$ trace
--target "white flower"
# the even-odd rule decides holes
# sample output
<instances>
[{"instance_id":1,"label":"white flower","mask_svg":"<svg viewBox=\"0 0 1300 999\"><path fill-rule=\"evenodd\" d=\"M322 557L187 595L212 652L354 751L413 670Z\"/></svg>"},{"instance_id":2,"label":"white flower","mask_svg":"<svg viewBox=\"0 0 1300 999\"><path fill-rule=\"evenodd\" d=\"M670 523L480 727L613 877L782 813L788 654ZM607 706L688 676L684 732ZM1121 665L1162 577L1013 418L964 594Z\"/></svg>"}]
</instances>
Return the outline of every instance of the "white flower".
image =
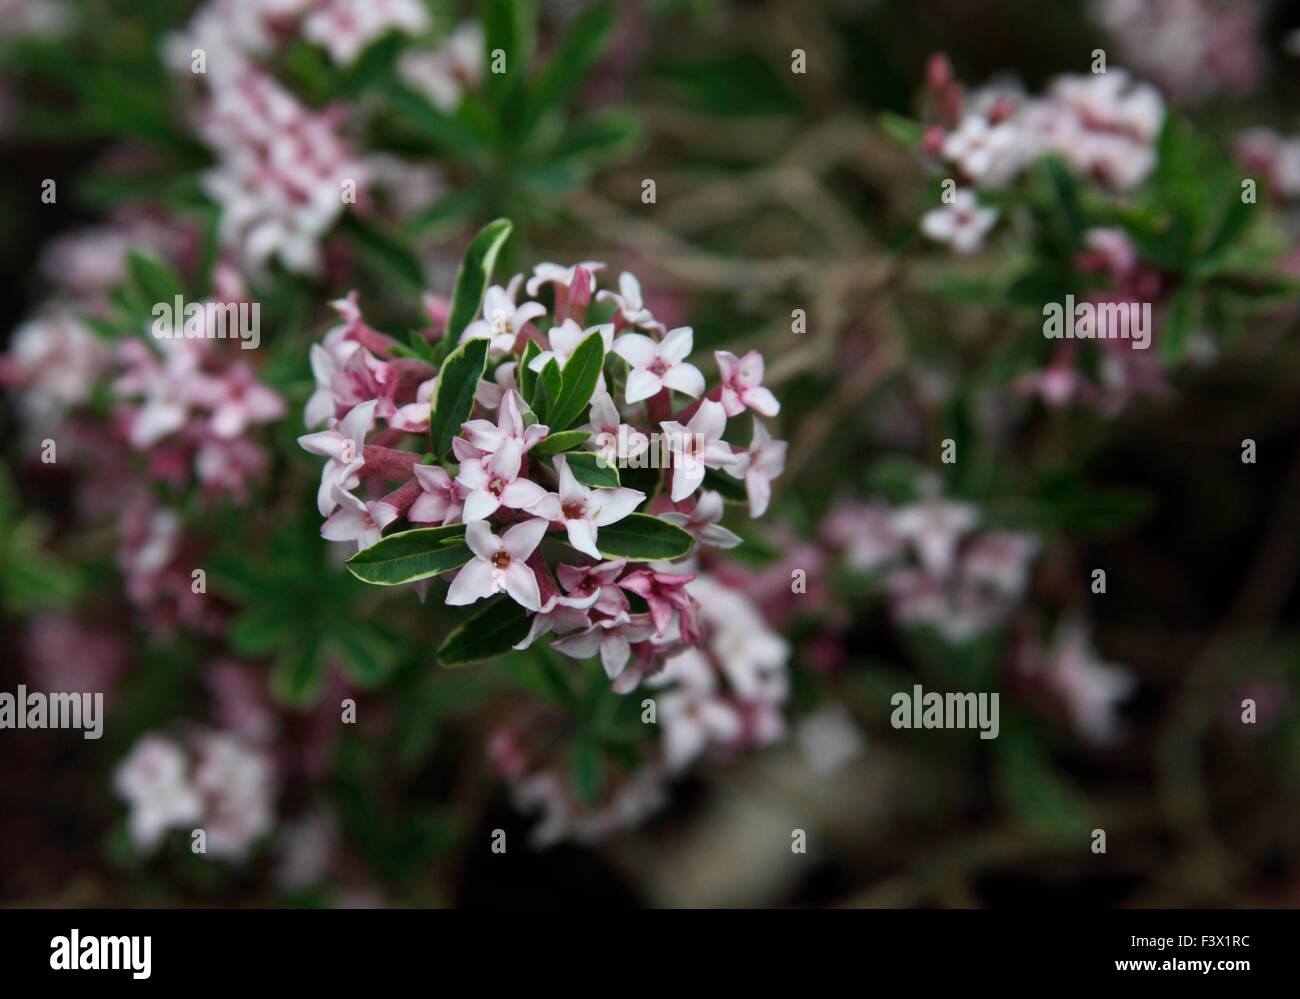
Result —
<instances>
[{"instance_id":1,"label":"white flower","mask_svg":"<svg viewBox=\"0 0 1300 999\"><path fill-rule=\"evenodd\" d=\"M774 417L780 411L780 405L771 391L761 386L764 373L764 359L757 350L752 350L739 360L732 352L716 351L715 355L722 379L722 392L721 401L729 418L738 415L747 408L769 418Z\"/></svg>"},{"instance_id":2,"label":"white flower","mask_svg":"<svg viewBox=\"0 0 1300 999\"><path fill-rule=\"evenodd\" d=\"M649 447L649 438L645 434L622 422L613 398L605 391L594 396L590 409L590 421L580 428L591 435L584 446L594 451L608 465L615 466L641 454Z\"/></svg>"},{"instance_id":3,"label":"white flower","mask_svg":"<svg viewBox=\"0 0 1300 999\"><path fill-rule=\"evenodd\" d=\"M417 36L429 29L428 11L419 0L326 0L325 4L310 12L301 25L302 37L326 49L337 65L350 65L369 44L395 28Z\"/></svg>"},{"instance_id":4,"label":"white flower","mask_svg":"<svg viewBox=\"0 0 1300 999\"><path fill-rule=\"evenodd\" d=\"M486 291L483 304L483 318L471 322L462 333L461 342L477 338L488 338L491 343L491 352L495 353L512 351L518 335L527 323L546 314L546 307L539 302L528 300L516 306L515 299L523 275L516 275L506 288L491 286Z\"/></svg>"},{"instance_id":5,"label":"white flower","mask_svg":"<svg viewBox=\"0 0 1300 999\"><path fill-rule=\"evenodd\" d=\"M328 430L298 437L298 443L306 451L329 458L323 469L318 494L318 508L322 516L329 516L337 504L332 493L337 486L345 491L355 488L360 482L358 474L364 464L365 437L373 427L377 399L356 405L341 421L331 417Z\"/></svg>"},{"instance_id":6,"label":"white flower","mask_svg":"<svg viewBox=\"0 0 1300 999\"><path fill-rule=\"evenodd\" d=\"M129 827L133 842L141 849L152 850L168 829L198 821L202 808L198 793L187 777L187 760L181 748L170 740L156 735L146 735L140 739L130 753L118 766L114 774L114 788L130 804Z\"/></svg>"},{"instance_id":7,"label":"white flower","mask_svg":"<svg viewBox=\"0 0 1300 999\"><path fill-rule=\"evenodd\" d=\"M634 618L624 613L614 618L603 619L592 624L587 630L571 635L552 643L552 647L573 658L584 659L600 654L603 667L608 677L615 679L624 673L631 653L631 643L645 641L653 636L655 630L647 615L639 615Z\"/></svg>"},{"instance_id":8,"label":"white flower","mask_svg":"<svg viewBox=\"0 0 1300 999\"><path fill-rule=\"evenodd\" d=\"M753 436L749 450L738 455L733 463L726 468L733 477L744 478L752 517L760 517L766 510L770 499L771 489L770 482L784 471L786 452L789 444L785 441L774 441L761 422L755 418Z\"/></svg>"},{"instance_id":9,"label":"white flower","mask_svg":"<svg viewBox=\"0 0 1300 999\"><path fill-rule=\"evenodd\" d=\"M370 547L381 539L383 529L399 517L398 511L391 504L381 501L365 502L336 485L331 488L332 499L339 507L322 525L321 536L327 540L336 541L356 541L358 552Z\"/></svg>"},{"instance_id":10,"label":"white flower","mask_svg":"<svg viewBox=\"0 0 1300 999\"><path fill-rule=\"evenodd\" d=\"M671 498L674 503L680 502L692 494L702 484L706 468L722 468L734 463L736 456L729 445L721 439L726 423L725 411L720 403L705 399L686 426L677 421L662 421L661 425L667 436L667 444L672 455L673 475Z\"/></svg>"},{"instance_id":11,"label":"white flower","mask_svg":"<svg viewBox=\"0 0 1300 999\"><path fill-rule=\"evenodd\" d=\"M447 605L465 605L503 591L528 610L541 611L540 592L535 574L525 563L536 549L549 526L545 519L531 519L512 526L499 538L492 533L486 521L478 520L467 525L465 542L476 557L463 566L451 584L446 600Z\"/></svg>"},{"instance_id":12,"label":"white flower","mask_svg":"<svg viewBox=\"0 0 1300 999\"><path fill-rule=\"evenodd\" d=\"M921 221L921 230L928 237L936 241L950 244L955 251L962 254L975 252L982 246L984 237L996 222L998 215L995 209L979 207L974 192L963 188L955 193L953 202L927 212Z\"/></svg>"},{"instance_id":13,"label":"white flower","mask_svg":"<svg viewBox=\"0 0 1300 999\"><path fill-rule=\"evenodd\" d=\"M484 75L484 49L483 30L477 21L466 21L435 50L406 50L399 59L397 66L398 74L405 83L426 97L435 108L448 113L456 110L466 89L477 84Z\"/></svg>"},{"instance_id":14,"label":"white flower","mask_svg":"<svg viewBox=\"0 0 1300 999\"><path fill-rule=\"evenodd\" d=\"M593 289L594 287L594 274L606 267L604 263L593 261L586 261L568 268L546 261L535 266L533 276L527 281L526 290L530 296L537 296L543 284L552 283L563 286L567 289L573 282L579 266L593 275Z\"/></svg>"},{"instance_id":15,"label":"white flower","mask_svg":"<svg viewBox=\"0 0 1300 999\"><path fill-rule=\"evenodd\" d=\"M1022 165L1019 152L1023 144L1022 130L1009 120L992 126L983 115L969 115L944 140L941 150L944 157L958 166L962 173L973 183L998 186L1010 180Z\"/></svg>"},{"instance_id":16,"label":"white flower","mask_svg":"<svg viewBox=\"0 0 1300 999\"><path fill-rule=\"evenodd\" d=\"M495 452L478 459L462 460L456 481L465 498L462 516L466 522L481 520L493 514L502 506L514 509L529 509L547 496L547 492L541 485L520 476L522 461L521 445L514 437L505 437Z\"/></svg>"},{"instance_id":17,"label":"white flower","mask_svg":"<svg viewBox=\"0 0 1300 999\"><path fill-rule=\"evenodd\" d=\"M666 328L663 323L656 321L651 313L644 305L640 286L636 277L628 272L623 272L619 279L619 293L604 289L596 294L597 301L613 300L618 306L619 310L627 324L650 330L662 335Z\"/></svg>"},{"instance_id":18,"label":"white flower","mask_svg":"<svg viewBox=\"0 0 1300 999\"><path fill-rule=\"evenodd\" d=\"M726 549L739 545L742 539L733 532L719 524L724 512L724 503L719 493L708 490L701 492L690 514L674 511L660 514L660 519L683 528L693 535L700 544Z\"/></svg>"},{"instance_id":19,"label":"white flower","mask_svg":"<svg viewBox=\"0 0 1300 999\"><path fill-rule=\"evenodd\" d=\"M408 519L414 523L427 523L445 525L454 523L461 517L464 495L461 487L441 466L416 464L412 471L422 490L408 511Z\"/></svg>"},{"instance_id":20,"label":"white flower","mask_svg":"<svg viewBox=\"0 0 1300 999\"><path fill-rule=\"evenodd\" d=\"M1071 619L1060 625L1052 654L1044 667L1048 680L1065 701L1075 727L1088 738L1101 742L1112 740L1117 730L1116 707L1136 688L1136 681L1131 674L1100 659L1092 646L1086 626Z\"/></svg>"},{"instance_id":21,"label":"white flower","mask_svg":"<svg viewBox=\"0 0 1300 999\"><path fill-rule=\"evenodd\" d=\"M645 494L638 490L624 487L593 489L579 483L567 466L565 455L556 455L555 462L559 481L557 494L547 494L529 508L529 512L564 524L570 544L580 551L598 560L602 558L597 546L598 528L620 521L634 511L639 504L645 500Z\"/></svg>"},{"instance_id":22,"label":"white flower","mask_svg":"<svg viewBox=\"0 0 1300 999\"><path fill-rule=\"evenodd\" d=\"M963 502L929 499L900 508L890 516L890 527L895 535L913 545L924 569L933 576L946 577L953 569L957 544L978 522L978 510L973 506Z\"/></svg>"},{"instance_id":23,"label":"white flower","mask_svg":"<svg viewBox=\"0 0 1300 999\"><path fill-rule=\"evenodd\" d=\"M662 341L656 341L643 334L631 333L620 336L613 344L613 351L627 361L632 368L626 384L626 401L630 404L652 397L667 387L697 398L704 390L706 383L699 369L685 362L693 347L693 333L690 327L679 327L667 333Z\"/></svg>"}]
</instances>

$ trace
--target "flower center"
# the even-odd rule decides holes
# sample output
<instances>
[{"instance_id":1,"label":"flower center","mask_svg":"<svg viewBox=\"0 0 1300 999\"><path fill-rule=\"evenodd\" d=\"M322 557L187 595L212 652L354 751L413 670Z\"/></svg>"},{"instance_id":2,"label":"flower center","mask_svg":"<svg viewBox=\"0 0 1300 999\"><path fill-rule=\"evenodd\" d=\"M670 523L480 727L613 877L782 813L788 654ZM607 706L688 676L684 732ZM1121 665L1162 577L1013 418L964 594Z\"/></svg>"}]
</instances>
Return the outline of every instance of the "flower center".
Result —
<instances>
[{"instance_id":1,"label":"flower center","mask_svg":"<svg viewBox=\"0 0 1300 999\"><path fill-rule=\"evenodd\" d=\"M502 310L496 310L493 313L490 321L495 335L503 335L513 333L510 314Z\"/></svg>"},{"instance_id":2,"label":"flower center","mask_svg":"<svg viewBox=\"0 0 1300 999\"><path fill-rule=\"evenodd\" d=\"M502 550L494 553L490 556L490 561L494 569L503 570L509 566L511 559L511 555L506 551Z\"/></svg>"},{"instance_id":3,"label":"flower center","mask_svg":"<svg viewBox=\"0 0 1300 999\"><path fill-rule=\"evenodd\" d=\"M505 484L500 478L493 478L489 483L488 490L492 495L499 498L503 492Z\"/></svg>"},{"instance_id":4,"label":"flower center","mask_svg":"<svg viewBox=\"0 0 1300 999\"><path fill-rule=\"evenodd\" d=\"M670 366L663 358L656 357L649 366L647 370L658 376L662 376L669 370Z\"/></svg>"},{"instance_id":5,"label":"flower center","mask_svg":"<svg viewBox=\"0 0 1300 999\"><path fill-rule=\"evenodd\" d=\"M584 519L585 513L585 504L577 500L572 500L562 504L562 510L563 514L566 519Z\"/></svg>"}]
</instances>

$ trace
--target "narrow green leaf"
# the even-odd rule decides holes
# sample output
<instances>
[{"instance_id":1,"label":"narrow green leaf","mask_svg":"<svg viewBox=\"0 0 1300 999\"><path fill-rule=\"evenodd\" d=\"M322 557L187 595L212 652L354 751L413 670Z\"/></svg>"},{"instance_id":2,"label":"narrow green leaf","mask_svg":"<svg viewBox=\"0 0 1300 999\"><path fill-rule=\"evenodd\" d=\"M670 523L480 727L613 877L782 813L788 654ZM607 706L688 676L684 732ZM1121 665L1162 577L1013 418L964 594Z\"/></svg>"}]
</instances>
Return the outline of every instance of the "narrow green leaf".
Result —
<instances>
[{"instance_id":1,"label":"narrow green leaf","mask_svg":"<svg viewBox=\"0 0 1300 999\"><path fill-rule=\"evenodd\" d=\"M468 419L474 405L474 395L485 370L490 343L487 339L477 338L463 343L450 353L441 366L433 397L429 431L432 449L438 459L445 458L450 452L452 439L459 431L462 424Z\"/></svg>"},{"instance_id":2,"label":"narrow green leaf","mask_svg":"<svg viewBox=\"0 0 1300 999\"><path fill-rule=\"evenodd\" d=\"M605 464L594 452L576 452L565 455L567 465L577 481L591 488L613 488L620 486L620 479L617 467Z\"/></svg>"},{"instance_id":3,"label":"narrow green leaf","mask_svg":"<svg viewBox=\"0 0 1300 999\"><path fill-rule=\"evenodd\" d=\"M364 582L380 585L394 585L430 577L459 567L468 561L473 555L464 543L465 525L451 525L444 527L415 529L390 535L348 559L346 565L352 574Z\"/></svg>"},{"instance_id":4,"label":"narrow green leaf","mask_svg":"<svg viewBox=\"0 0 1300 999\"><path fill-rule=\"evenodd\" d=\"M456 343L467 326L478 314L500 250L512 231L512 223L506 219L497 219L481 229L471 242L460 265L453 291L444 338L450 343Z\"/></svg>"},{"instance_id":5,"label":"narrow green leaf","mask_svg":"<svg viewBox=\"0 0 1300 999\"><path fill-rule=\"evenodd\" d=\"M152 258L133 251L128 255L128 265L131 279L135 287L151 307L156 303L165 303L169 309L173 307L175 296L183 294L183 280L171 267ZM179 328L183 321L184 316L174 316L173 320Z\"/></svg>"},{"instance_id":6,"label":"narrow green leaf","mask_svg":"<svg viewBox=\"0 0 1300 999\"><path fill-rule=\"evenodd\" d=\"M566 99L600 57L613 27L614 15L613 5L602 1L587 8L575 18L568 32L553 53L547 66L529 97L527 104L529 121L534 124L546 112Z\"/></svg>"},{"instance_id":7,"label":"narrow green leaf","mask_svg":"<svg viewBox=\"0 0 1300 999\"><path fill-rule=\"evenodd\" d=\"M570 451L584 443L591 436L587 431L573 430L552 434L545 438L535 446L534 452L542 455L553 454Z\"/></svg>"},{"instance_id":8,"label":"narrow green leaf","mask_svg":"<svg viewBox=\"0 0 1300 999\"><path fill-rule=\"evenodd\" d=\"M444 667L456 667L506 654L527 635L530 625L527 611L506 594L499 594L493 597L449 634L437 651L437 658Z\"/></svg>"},{"instance_id":9,"label":"narrow green leaf","mask_svg":"<svg viewBox=\"0 0 1300 999\"><path fill-rule=\"evenodd\" d=\"M693 537L682 529L650 515L633 513L619 522L598 528L597 548L604 556L612 558L625 557L634 561L655 561L675 558L687 553L693 545Z\"/></svg>"},{"instance_id":10,"label":"narrow green leaf","mask_svg":"<svg viewBox=\"0 0 1300 999\"><path fill-rule=\"evenodd\" d=\"M548 419L549 411L554 400L561 390L562 380L561 371L556 360L553 358L548 360L534 383L532 396L529 401L529 408L534 411L540 421L549 426L553 426ZM557 426L552 429L562 429Z\"/></svg>"},{"instance_id":11,"label":"narrow green leaf","mask_svg":"<svg viewBox=\"0 0 1300 999\"><path fill-rule=\"evenodd\" d=\"M529 339L525 344L522 356L517 369L519 378L519 389L526 404L530 403L533 396L538 373L530 369L529 363L542 352L536 341Z\"/></svg>"},{"instance_id":12,"label":"narrow green leaf","mask_svg":"<svg viewBox=\"0 0 1300 999\"><path fill-rule=\"evenodd\" d=\"M565 430L583 414L589 404L602 371L605 354L604 342L601 333L597 331L590 334L577 346L565 365L559 390L545 413L546 424L556 431Z\"/></svg>"}]
</instances>

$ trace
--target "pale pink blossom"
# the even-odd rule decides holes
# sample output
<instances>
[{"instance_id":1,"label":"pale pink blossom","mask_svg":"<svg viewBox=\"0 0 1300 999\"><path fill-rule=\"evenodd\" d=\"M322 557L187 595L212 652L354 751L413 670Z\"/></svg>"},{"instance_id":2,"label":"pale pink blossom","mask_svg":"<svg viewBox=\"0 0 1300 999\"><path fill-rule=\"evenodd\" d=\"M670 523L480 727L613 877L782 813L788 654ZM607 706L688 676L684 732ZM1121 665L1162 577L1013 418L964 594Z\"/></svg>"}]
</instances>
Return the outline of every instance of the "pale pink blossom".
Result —
<instances>
[{"instance_id":1,"label":"pale pink blossom","mask_svg":"<svg viewBox=\"0 0 1300 999\"><path fill-rule=\"evenodd\" d=\"M538 546L549 525L543 519L531 519L514 525L498 538L485 521L480 520L467 524L465 541L475 557L463 566L451 584L446 600L448 605L465 605L503 591L523 607L536 612L541 610L540 592L534 571L525 563Z\"/></svg>"},{"instance_id":2,"label":"pale pink blossom","mask_svg":"<svg viewBox=\"0 0 1300 999\"><path fill-rule=\"evenodd\" d=\"M719 523L725 511L725 504L720 494L711 490L704 490L699 495L690 513L671 511L660 514L660 519L685 529L701 544L726 549L738 546L743 539Z\"/></svg>"},{"instance_id":3,"label":"pale pink blossom","mask_svg":"<svg viewBox=\"0 0 1300 999\"><path fill-rule=\"evenodd\" d=\"M613 344L613 352L624 358L631 367L625 389L628 404L651 398L665 388L673 389L693 397L701 396L705 387L705 380L699 369L684 360L692 351L693 333L690 327L679 327L668 332L662 341L656 341L644 334L634 333L622 334Z\"/></svg>"},{"instance_id":4,"label":"pale pink blossom","mask_svg":"<svg viewBox=\"0 0 1300 999\"><path fill-rule=\"evenodd\" d=\"M331 498L339 507L322 525L321 536L327 540L336 541L355 541L359 552L378 543L382 536L382 531L399 516L397 509L387 502L379 501L365 502L336 485L331 488Z\"/></svg>"},{"instance_id":5,"label":"pale pink blossom","mask_svg":"<svg viewBox=\"0 0 1300 999\"><path fill-rule=\"evenodd\" d=\"M456 480L465 497L462 516L466 522L481 520L492 515L502 506L513 509L530 509L548 496L546 490L540 485L521 475L522 465L521 444L513 437L504 437L496 451L477 459L462 459Z\"/></svg>"},{"instance_id":6,"label":"pale pink blossom","mask_svg":"<svg viewBox=\"0 0 1300 999\"><path fill-rule=\"evenodd\" d=\"M728 417L735 417L748 408L770 419L778 414L781 407L772 392L761 385L764 373L764 360L758 350L752 350L739 360L733 353L725 351L715 351L715 357L719 366L722 382L721 402Z\"/></svg>"},{"instance_id":7,"label":"pale pink blossom","mask_svg":"<svg viewBox=\"0 0 1300 999\"><path fill-rule=\"evenodd\" d=\"M673 478L671 498L674 503L680 502L695 492L703 481L707 468L721 469L732 465L737 457L728 444L721 439L726 427L726 413L721 403L705 399L686 426L677 421L661 421L673 462Z\"/></svg>"},{"instance_id":8,"label":"pale pink blossom","mask_svg":"<svg viewBox=\"0 0 1300 999\"><path fill-rule=\"evenodd\" d=\"M328 461L323 469L317 496L319 512L327 517L334 509L337 502L333 496L334 487L338 487L345 491L355 488L359 483L359 473L364 464L365 437L373 428L377 402L373 400L356 405L341 421L331 417L328 430L298 437L298 444L308 452L326 457Z\"/></svg>"},{"instance_id":9,"label":"pale pink blossom","mask_svg":"<svg viewBox=\"0 0 1300 999\"><path fill-rule=\"evenodd\" d=\"M486 338L490 340L492 353L509 352L514 349L518 336L530 322L546 314L546 308L541 302L527 301L516 305L516 297L523 277L517 274L506 289L495 285L488 288L484 296L482 318L471 322L461 335L461 343L477 338Z\"/></svg>"},{"instance_id":10,"label":"pale pink blossom","mask_svg":"<svg viewBox=\"0 0 1300 999\"><path fill-rule=\"evenodd\" d=\"M619 278L619 291L602 290L595 295L598 301L612 301L617 304L623 325L634 326L649 330L661 336L665 333L666 327L655 319L644 303L639 282L635 276L628 272L623 272Z\"/></svg>"},{"instance_id":11,"label":"pale pink blossom","mask_svg":"<svg viewBox=\"0 0 1300 999\"><path fill-rule=\"evenodd\" d=\"M745 481L751 516L759 517L766 511L771 495L771 480L783 474L788 445L786 441L773 440L761 422L755 418L753 437L748 451L741 452L727 469L730 474Z\"/></svg>"},{"instance_id":12,"label":"pale pink blossom","mask_svg":"<svg viewBox=\"0 0 1300 999\"><path fill-rule=\"evenodd\" d=\"M554 461L558 476L558 492L545 495L527 509L534 514L564 524L570 544L580 551L598 560L602 557L597 546L599 528L616 522L631 514L646 497L641 491L625 487L605 488L591 488L579 483L568 466L564 455L557 455Z\"/></svg>"},{"instance_id":13,"label":"pale pink blossom","mask_svg":"<svg viewBox=\"0 0 1300 999\"><path fill-rule=\"evenodd\" d=\"M464 500L463 487L440 466L417 464L411 468L415 478L420 485L422 492L415 500L406 515L413 523L445 525L455 523L460 519Z\"/></svg>"},{"instance_id":14,"label":"pale pink blossom","mask_svg":"<svg viewBox=\"0 0 1300 999\"><path fill-rule=\"evenodd\" d=\"M197 790L188 778L188 764L185 754L174 741L151 734L141 738L128 755L115 769L113 780L115 790L129 804L128 824L132 840L140 850L152 851L168 830L198 822L202 813L201 799Z\"/></svg>"}]
</instances>

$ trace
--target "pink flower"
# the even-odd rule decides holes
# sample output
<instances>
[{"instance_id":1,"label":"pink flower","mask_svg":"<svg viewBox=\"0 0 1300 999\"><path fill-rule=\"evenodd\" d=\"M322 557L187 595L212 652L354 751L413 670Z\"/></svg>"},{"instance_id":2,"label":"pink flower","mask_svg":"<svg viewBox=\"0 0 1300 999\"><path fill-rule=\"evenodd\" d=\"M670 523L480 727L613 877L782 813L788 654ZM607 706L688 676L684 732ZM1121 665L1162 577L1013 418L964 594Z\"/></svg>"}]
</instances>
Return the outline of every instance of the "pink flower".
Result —
<instances>
[{"instance_id":1,"label":"pink flower","mask_svg":"<svg viewBox=\"0 0 1300 999\"><path fill-rule=\"evenodd\" d=\"M457 522L461 515L464 497L461 487L440 465L417 465L411 469L422 490L421 494L416 498L408 512L408 519L413 523L446 525Z\"/></svg>"},{"instance_id":2,"label":"pink flower","mask_svg":"<svg viewBox=\"0 0 1300 999\"><path fill-rule=\"evenodd\" d=\"M517 392L512 389L503 393L496 425L485 419L470 420L462 425L462 436L472 447L485 454L494 453L507 438L516 441L520 446L521 453L525 453L550 433L546 425L536 424L525 426L520 407L521 400Z\"/></svg>"},{"instance_id":3,"label":"pink flower","mask_svg":"<svg viewBox=\"0 0 1300 999\"><path fill-rule=\"evenodd\" d=\"M716 351L715 355L722 379L722 392L721 401L728 417L735 417L747 408L769 418L778 414L780 405L771 391L761 386L764 370L763 356L756 350L752 350L740 359L728 351Z\"/></svg>"},{"instance_id":4,"label":"pink flower","mask_svg":"<svg viewBox=\"0 0 1300 999\"><path fill-rule=\"evenodd\" d=\"M674 609L681 614L681 630L684 639L696 644L699 640L699 631L695 619L697 607L689 594L684 590L685 585L696 578L694 573L684 574L656 572L648 569L640 569L626 575L617 585L646 599L657 636L663 636L672 620Z\"/></svg>"},{"instance_id":5,"label":"pink flower","mask_svg":"<svg viewBox=\"0 0 1300 999\"><path fill-rule=\"evenodd\" d=\"M414 433L423 433L427 432L431 415L432 398L437 384L436 376L421 383L417 389L416 402L399 407L389 419L389 425L396 429Z\"/></svg>"},{"instance_id":6,"label":"pink flower","mask_svg":"<svg viewBox=\"0 0 1300 999\"><path fill-rule=\"evenodd\" d=\"M957 544L978 522L978 510L969 504L955 501L946 501L935 498L904 507L891 514L890 526L895 535L913 545L924 569L933 576L946 577L953 569Z\"/></svg>"},{"instance_id":7,"label":"pink flower","mask_svg":"<svg viewBox=\"0 0 1300 999\"><path fill-rule=\"evenodd\" d=\"M659 515L661 519L683 528L693 535L700 544L726 549L738 546L743 539L719 524L725 509L722 497L715 491L708 490L701 492L690 514L677 511L670 511Z\"/></svg>"},{"instance_id":8,"label":"pink flower","mask_svg":"<svg viewBox=\"0 0 1300 999\"><path fill-rule=\"evenodd\" d=\"M629 610L629 605L626 597L615 581L627 564L625 557L593 566L583 567L561 564L556 567L556 573L560 582L571 597L585 600L590 598L594 601L589 605L596 612L614 617Z\"/></svg>"},{"instance_id":9,"label":"pink flower","mask_svg":"<svg viewBox=\"0 0 1300 999\"><path fill-rule=\"evenodd\" d=\"M758 518L766 511L770 498L771 489L770 482L784 471L785 460L788 443L784 441L773 441L766 429L759 420L754 419L754 433L749 450L740 454L727 470L734 476L745 480L751 515Z\"/></svg>"},{"instance_id":10,"label":"pink flower","mask_svg":"<svg viewBox=\"0 0 1300 999\"><path fill-rule=\"evenodd\" d=\"M483 318L470 323L462 333L461 342L477 338L488 338L491 342L491 353L509 352L513 350L518 336L531 321L546 314L546 307L540 302L526 301L519 305L514 304L523 275L516 275L505 289L495 285L488 288L484 296L483 309Z\"/></svg>"},{"instance_id":11,"label":"pink flower","mask_svg":"<svg viewBox=\"0 0 1300 999\"><path fill-rule=\"evenodd\" d=\"M250 425L267 423L280 418L286 410L285 404L279 395L256 380L250 365L241 363L232 367L221 380L213 380L210 402L212 410L210 429L218 438L229 439L241 436Z\"/></svg>"},{"instance_id":12,"label":"pink flower","mask_svg":"<svg viewBox=\"0 0 1300 999\"><path fill-rule=\"evenodd\" d=\"M529 508L529 512L564 524L570 544L580 551L598 560L602 557L597 546L598 528L618 521L631 514L646 497L641 491L625 487L593 489L579 483L567 466L567 461L563 455L556 455L555 463L559 479L558 494L546 494Z\"/></svg>"},{"instance_id":13,"label":"pink flower","mask_svg":"<svg viewBox=\"0 0 1300 999\"><path fill-rule=\"evenodd\" d=\"M197 790L189 780L187 760L180 747L171 740L152 734L141 738L129 754L116 768L113 779L115 791L130 804L129 828L132 840L139 849L152 850L168 829L198 821L202 812L202 804Z\"/></svg>"},{"instance_id":14,"label":"pink flower","mask_svg":"<svg viewBox=\"0 0 1300 999\"><path fill-rule=\"evenodd\" d=\"M552 643L552 647L573 658L586 659L599 653L605 673L612 679L619 677L626 668L628 660L632 653L632 643L644 641L652 636L654 629L647 615L628 616L622 615L616 618L607 619L596 622L585 631L564 638Z\"/></svg>"},{"instance_id":15,"label":"pink flower","mask_svg":"<svg viewBox=\"0 0 1300 999\"><path fill-rule=\"evenodd\" d=\"M372 400L355 406L341 421L331 417L328 430L298 437L298 444L309 453L325 456L329 459L323 469L317 498L319 511L324 516L329 516L337 504L332 492L336 486L346 491L359 485L359 472L364 464L365 437L373 427L377 401Z\"/></svg>"},{"instance_id":16,"label":"pink flower","mask_svg":"<svg viewBox=\"0 0 1300 999\"><path fill-rule=\"evenodd\" d=\"M613 352L624 358L632 367L625 389L628 404L652 397L666 387L697 398L705 389L705 380L699 369L685 362L693 347L693 333L690 327L680 327L667 333L662 341L656 341L643 334L633 333L623 334L614 342Z\"/></svg>"},{"instance_id":17,"label":"pink flower","mask_svg":"<svg viewBox=\"0 0 1300 999\"><path fill-rule=\"evenodd\" d=\"M603 290L597 293L596 297L598 301L612 300L616 303L623 321L621 325L630 325L653 331L662 336L666 330L664 324L656 321L650 311L645 307L640 286L636 277L628 272L623 272L619 277L619 293Z\"/></svg>"},{"instance_id":18,"label":"pink flower","mask_svg":"<svg viewBox=\"0 0 1300 999\"><path fill-rule=\"evenodd\" d=\"M929 239L949 244L956 253L971 254L981 248L985 236L997 221L998 213L995 209L980 207L974 193L967 188L955 192L953 203L945 204L926 213L921 222L921 230Z\"/></svg>"},{"instance_id":19,"label":"pink flower","mask_svg":"<svg viewBox=\"0 0 1300 999\"><path fill-rule=\"evenodd\" d=\"M543 519L531 519L512 526L499 539L484 520L476 520L466 527L466 544L476 556L460 570L450 587L446 600L446 604L456 606L469 604L502 591L528 610L541 611L540 591L534 571L525 563L538 546L549 525Z\"/></svg>"},{"instance_id":20,"label":"pink flower","mask_svg":"<svg viewBox=\"0 0 1300 999\"><path fill-rule=\"evenodd\" d=\"M463 518L466 522L481 520L493 514L502 506L514 509L527 509L546 498L547 491L538 484L520 476L522 462L521 443L513 437L505 437L495 451L478 459L462 460L456 481L465 495Z\"/></svg>"},{"instance_id":21,"label":"pink flower","mask_svg":"<svg viewBox=\"0 0 1300 999\"><path fill-rule=\"evenodd\" d=\"M673 458L673 478L671 498L674 503L680 502L692 494L703 481L706 468L723 468L735 462L736 456L729 445L721 440L726 424L725 410L720 403L705 399L687 425L674 421L662 421L661 425L667 436L667 443Z\"/></svg>"},{"instance_id":22,"label":"pink flower","mask_svg":"<svg viewBox=\"0 0 1300 999\"><path fill-rule=\"evenodd\" d=\"M581 428L591 435L585 445L596 452L606 464L617 465L642 453L649 447L649 439L646 435L623 423L613 400L606 391L595 395L590 406L590 421Z\"/></svg>"},{"instance_id":23,"label":"pink flower","mask_svg":"<svg viewBox=\"0 0 1300 999\"><path fill-rule=\"evenodd\" d=\"M579 266L592 275L606 267L604 263L592 261L586 261L568 268L553 263L545 262L535 266L533 276L528 279L526 287L527 293L532 296L537 296L543 284L552 283L567 289L573 284Z\"/></svg>"},{"instance_id":24,"label":"pink flower","mask_svg":"<svg viewBox=\"0 0 1300 999\"><path fill-rule=\"evenodd\" d=\"M336 541L356 541L358 552L370 547L381 539L383 529L399 517L397 509L390 504L382 501L365 502L336 485L331 488L332 499L339 507L322 525L321 536L327 540Z\"/></svg>"}]
</instances>

